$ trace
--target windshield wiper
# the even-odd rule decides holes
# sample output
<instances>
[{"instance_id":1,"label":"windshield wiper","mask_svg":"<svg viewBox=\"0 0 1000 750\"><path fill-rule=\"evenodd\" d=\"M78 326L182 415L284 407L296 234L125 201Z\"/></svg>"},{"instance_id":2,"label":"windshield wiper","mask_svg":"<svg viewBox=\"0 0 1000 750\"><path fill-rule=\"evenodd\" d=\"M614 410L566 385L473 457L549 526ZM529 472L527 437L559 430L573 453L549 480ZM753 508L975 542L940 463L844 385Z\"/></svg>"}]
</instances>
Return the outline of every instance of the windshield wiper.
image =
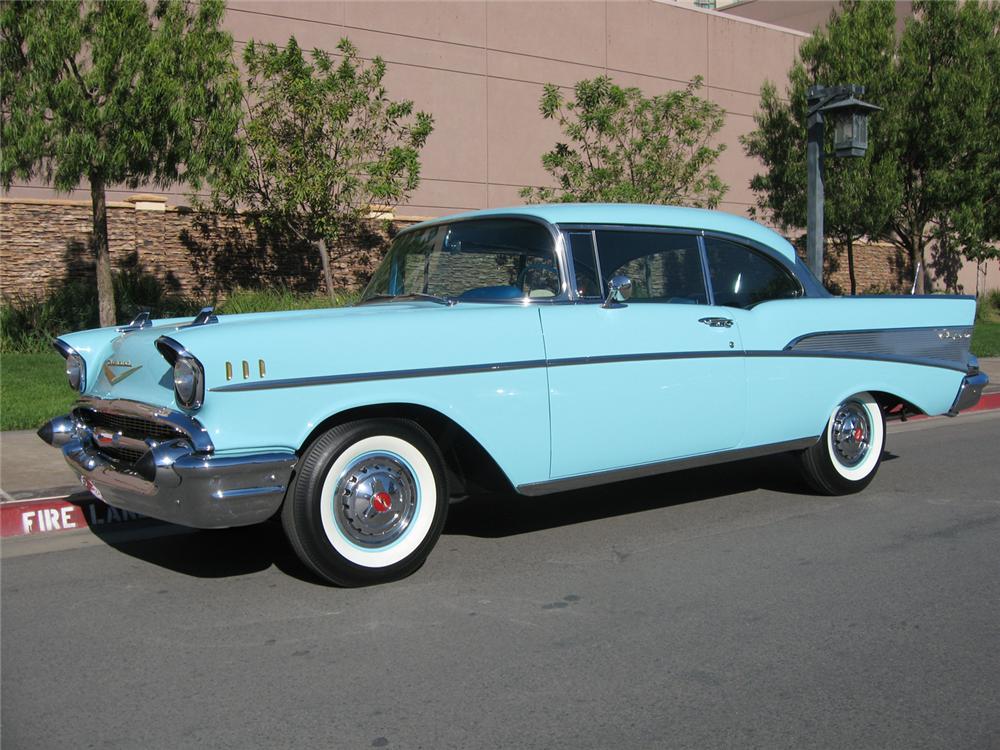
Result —
<instances>
[{"instance_id":1,"label":"windshield wiper","mask_svg":"<svg viewBox=\"0 0 1000 750\"><path fill-rule=\"evenodd\" d=\"M411 301L416 300L429 301L446 306L452 306L457 304L457 300L441 296L424 293L406 293L408 294L392 295L385 294L373 296L361 301L359 304L384 301Z\"/></svg>"}]
</instances>

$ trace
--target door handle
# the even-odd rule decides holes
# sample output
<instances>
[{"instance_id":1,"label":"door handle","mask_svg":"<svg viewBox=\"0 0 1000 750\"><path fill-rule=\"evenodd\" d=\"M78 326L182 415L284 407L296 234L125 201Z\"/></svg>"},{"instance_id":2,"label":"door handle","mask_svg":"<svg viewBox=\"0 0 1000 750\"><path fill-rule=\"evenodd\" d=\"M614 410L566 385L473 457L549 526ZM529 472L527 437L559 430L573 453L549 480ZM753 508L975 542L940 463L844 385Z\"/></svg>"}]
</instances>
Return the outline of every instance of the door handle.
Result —
<instances>
[{"instance_id":1,"label":"door handle","mask_svg":"<svg viewBox=\"0 0 1000 750\"><path fill-rule=\"evenodd\" d=\"M733 320L728 318L720 317L708 317L699 319L699 322L712 327L729 328L733 326Z\"/></svg>"}]
</instances>

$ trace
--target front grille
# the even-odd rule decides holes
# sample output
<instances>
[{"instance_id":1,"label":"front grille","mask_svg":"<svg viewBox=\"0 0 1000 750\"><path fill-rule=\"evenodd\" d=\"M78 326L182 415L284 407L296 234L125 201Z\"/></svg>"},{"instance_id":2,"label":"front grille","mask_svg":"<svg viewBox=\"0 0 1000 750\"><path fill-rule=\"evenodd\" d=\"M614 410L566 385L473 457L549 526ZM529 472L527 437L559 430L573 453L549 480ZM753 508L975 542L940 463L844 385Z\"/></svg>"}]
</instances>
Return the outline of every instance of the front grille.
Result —
<instances>
[{"instance_id":1,"label":"front grille","mask_svg":"<svg viewBox=\"0 0 1000 750\"><path fill-rule=\"evenodd\" d=\"M116 436L116 444L102 444L95 439L95 447L100 455L129 471L149 451L143 442L150 440L160 443L180 438L188 438L186 433L164 422L140 417L108 412L96 411L87 407L76 410L76 417L95 433L109 433Z\"/></svg>"},{"instance_id":2,"label":"front grille","mask_svg":"<svg viewBox=\"0 0 1000 750\"><path fill-rule=\"evenodd\" d=\"M133 465L144 455L146 451L136 450L119 446L108 446L97 449L106 457L118 462L126 464Z\"/></svg>"},{"instance_id":3,"label":"front grille","mask_svg":"<svg viewBox=\"0 0 1000 750\"><path fill-rule=\"evenodd\" d=\"M79 415L83 422L92 429L98 428L113 432L121 432L124 437L144 440L148 438L160 442L187 437L185 433L165 423L136 417L88 410L82 410Z\"/></svg>"}]
</instances>

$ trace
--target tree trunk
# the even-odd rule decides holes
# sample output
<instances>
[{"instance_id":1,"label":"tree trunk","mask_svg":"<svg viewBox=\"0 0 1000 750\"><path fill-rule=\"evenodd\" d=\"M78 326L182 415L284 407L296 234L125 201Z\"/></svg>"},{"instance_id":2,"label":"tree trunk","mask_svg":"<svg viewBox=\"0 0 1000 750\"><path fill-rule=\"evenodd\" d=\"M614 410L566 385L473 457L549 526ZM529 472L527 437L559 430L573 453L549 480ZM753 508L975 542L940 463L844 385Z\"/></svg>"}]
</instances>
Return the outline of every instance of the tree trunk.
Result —
<instances>
[{"instance_id":1,"label":"tree trunk","mask_svg":"<svg viewBox=\"0 0 1000 750\"><path fill-rule=\"evenodd\" d=\"M317 248L319 252L321 260L327 292L332 304L335 300L332 273L329 260L329 256L325 239L322 238L317 241Z\"/></svg>"},{"instance_id":2,"label":"tree trunk","mask_svg":"<svg viewBox=\"0 0 1000 750\"><path fill-rule=\"evenodd\" d=\"M918 241L914 249L912 262L914 270L915 295L923 295L926 293L926 265L924 259L924 245L923 241Z\"/></svg>"},{"instance_id":3,"label":"tree trunk","mask_svg":"<svg viewBox=\"0 0 1000 750\"><path fill-rule=\"evenodd\" d=\"M850 282L850 294L854 297L857 293L857 286L856 281L854 260L853 243L853 238L849 236L847 238L847 246L848 266Z\"/></svg>"},{"instance_id":4,"label":"tree trunk","mask_svg":"<svg viewBox=\"0 0 1000 750\"><path fill-rule=\"evenodd\" d=\"M98 174L90 174L92 204L92 239L96 268L97 293L99 310L99 322L101 327L115 326L117 322L112 270L110 256L107 223L107 212L104 177Z\"/></svg>"}]
</instances>

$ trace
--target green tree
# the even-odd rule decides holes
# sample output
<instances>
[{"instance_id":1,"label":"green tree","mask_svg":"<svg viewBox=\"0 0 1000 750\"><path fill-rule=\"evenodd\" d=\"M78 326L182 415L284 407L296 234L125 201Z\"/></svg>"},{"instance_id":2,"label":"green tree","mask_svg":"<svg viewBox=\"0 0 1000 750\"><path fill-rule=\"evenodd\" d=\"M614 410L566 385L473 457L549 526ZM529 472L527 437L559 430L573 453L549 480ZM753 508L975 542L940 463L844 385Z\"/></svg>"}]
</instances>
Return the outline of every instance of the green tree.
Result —
<instances>
[{"instance_id":1,"label":"green tree","mask_svg":"<svg viewBox=\"0 0 1000 750\"><path fill-rule=\"evenodd\" d=\"M865 99L885 109L870 118L869 151L862 159L826 159L825 225L834 244L847 250L853 293L857 290L853 270L853 244L861 237L885 239L902 249L917 276L917 289L925 290L926 251L932 248L936 271L950 289L955 287L962 254L970 258L995 256L1000 221L996 186L1000 186L1000 120L995 103L1000 92L1000 54L998 50L998 6L976 2L918 1L900 39L894 33L894 4L889 0L845 0L826 26L804 43L788 77L787 101L781 101L772 83L764 83L756 130L742 140L748 154L760 158L766 170L750 182L757 195L757 211L787 231L806 225L806 89L813 84L859 83L866 87Z\"/></svg>"},{"instance_id":2,"label":"green tree","mask_svg":"<svg viewBox=\"0 0 1000 750\"><path fill-rule=\"evenodd\" d=\"M161 0L152 6L141 0L117 0L113 2L54 0L47 2L3 2L0 8L0 87L2 91L0 178L8 190L15 178L27 180L39 176L60 191L69 191L88 180L92 199L92 239L101 325L114 325L116 316L107 227L106 188L121 183L133 189L145 183L163 187L182 180L196 187L209 166L204 154L216 151L209 144L232 136L239 112L239 81L232 59L232 38L218 28L225 10L221 0L205 0L196 6L177 0Z\"/></svg>"},{"instance_id":3,"label":"green tree","mask_svg":"<svg viewBox=\"0 0 1000 750\"><path fill-rule=\"evenodd\" d=\"M557 187L523 188L520 196L532 202L622 202L673 204L715 208L728 188L714 172L714 164L726 145L709 145L724 123L725 113L719 106L696 95L702 79L695 78L685 89L648 98L637 88L621 88L607 76L602 76L576 83L570 101L556 85L546 84L539 106L543 118L557 121L568 142L560 142L542 157L542 165L553 178Z\"/></svg>"},{"instance_id":4,"label":"green tree","mask_svg":"<svg viewBox=\"0 0 1000 750\"><path fill-rule=\"evenodd\" d=\"M902 170L902 200L891 222L890 239L907 254L912 267L920 269L916 280L920 290L926 290L926 251L931 248L935 270L949 289L956 290L960 253L971 259L999 256L994 242L1000 238L1000 196L1000 118L996 115L1000 93L1000 5L969 0L963 3L920 0L914 4L914 17L907 22L898 49L894 96L886 115L891 127L890 151Z\"/></svg>"},{"instance_id":5,"label":"green tree","mask_svg":"<svg viewBox=\"0 0 1000 750\"><path fill-rule=\"evenodd\" d=\"M747 154L759 158L767 171L753 176L751 186L757 196L757 204L751 213L769 220L785 231L806 226L807 192L806 150L807 136L807 89L813 85L851 83L865 86L864 100L883 107L890 106L893 69L895 12L893 0L848 0L826 25L803 43L788 78L787 100L782 100L773 84L766 82L762 88L760 108L754 118L758 128L741 139ZM838 249L846 251L851 295L856 294L855 243L863 237L883 234L900 200L899 173L896 162L886 145L886 124L879 112L870 117L869 132L870 147L864 158L825 158L824 163L824 232ZM827 122L825 152L832 152L833 128Z\"/></svg>"},{"instance_id":6,"label":"green tree","mask_svg":"<svg viewBox=\"0 0 1000 750\"><path fill-rule=\"evenodd\" d=\"M374 206L394 206L404 200L419 184L420 170L419 153L433 129L433 118L425 112L415 112L412 100L390 100L383 82L387 67L380 56L365 64L350 41L342 38L337 46L341 58L336 64L326 52L315 49L307 60L293 36L284 49L251 41L245 49L244 60L248 78L236 155L227 162L230 167L213 175L213 201L218 208L250 211L269 229L286 232L315 246L322 262L328 294L335 295L327 247L349 237L366 219Z\"/></svg>"}]
</instances>

